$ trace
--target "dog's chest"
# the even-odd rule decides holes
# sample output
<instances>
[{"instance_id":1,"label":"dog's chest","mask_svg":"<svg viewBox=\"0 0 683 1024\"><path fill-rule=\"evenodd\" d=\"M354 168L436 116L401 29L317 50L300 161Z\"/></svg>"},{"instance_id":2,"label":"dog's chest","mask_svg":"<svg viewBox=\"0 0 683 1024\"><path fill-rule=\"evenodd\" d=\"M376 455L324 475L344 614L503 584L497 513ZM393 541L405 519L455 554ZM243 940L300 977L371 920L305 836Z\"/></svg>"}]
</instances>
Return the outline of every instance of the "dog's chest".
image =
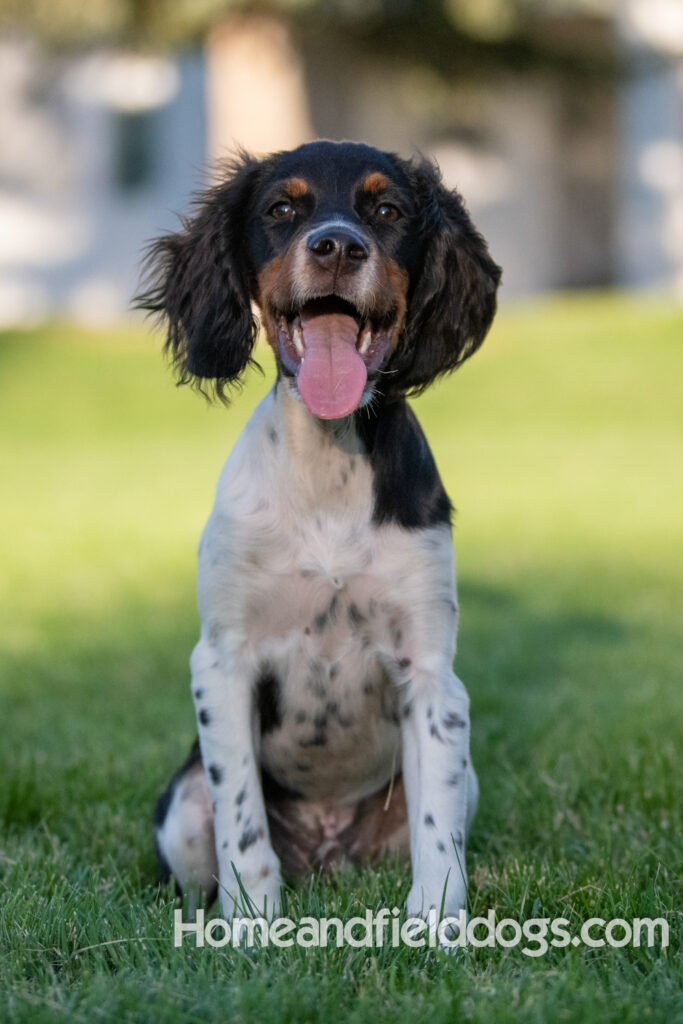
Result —
<instances>
[{"instance_id":1,"label":"dog's chest","mask_svg":"<svg viewBox=\"0 0 683 1024\"><path fill-rule=\"evenodd\" d=\"M269 417L268 405L247 428L224 471L215 508L201 544L199 589L201 614L210 635L212 627L239 650L255 691L260 713L262 762L277 781L308 796L350 800L377 791L400 762L400 723L403 691L407 688L417 635L413 614L424 595L414 586L424 561L434 556L416 537L398 527L373 523L373 478L368 461L359 451L318 441L307 450L308 437L293 434L300 456L294 470L277 443L283 426Z\"/></svg>"},{"instance_id":2,"label":"dog's chest","mask_svg":"<svg viewBox=\"0 0 683 1024\"><path fill-rule=\"evenodd\" d=\"M392 582L391 560L383 555L381 538L371 525L322 515L307 524L303 535L299 530L277 541L279 559L265 559L263 574L245 608L245 636L267 681L256 685L261 717L263 763L280 782L308 795L357 797L376 790L389 776L399 751L400 693L395 681L410 663L410 613Z\"/></svg>"}]
</instances>

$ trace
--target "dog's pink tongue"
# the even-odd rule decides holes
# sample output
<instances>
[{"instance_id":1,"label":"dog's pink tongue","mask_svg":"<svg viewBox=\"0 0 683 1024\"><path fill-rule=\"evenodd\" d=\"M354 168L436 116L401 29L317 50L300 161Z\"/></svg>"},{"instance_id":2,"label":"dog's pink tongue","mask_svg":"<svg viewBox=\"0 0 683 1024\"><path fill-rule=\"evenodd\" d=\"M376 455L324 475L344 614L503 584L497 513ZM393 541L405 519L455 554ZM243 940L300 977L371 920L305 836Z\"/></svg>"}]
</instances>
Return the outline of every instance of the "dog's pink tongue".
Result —
<instances>
[{"instance_id":1,"label":"dog's pink tongue","mask_svg":"<svg viewBox=\"0 0 683 1024\"><path fill-rule=\"evenodd\" d=\"M300 396L311 413L322 419L332 419L341 418L351 413L359 404L367 378L367 368L356 348L358 326L352 317L338 313L307 314L304 309L301 314L302 328L306 350L298 374L297 380Z\"/></svg>"}]
</instances>

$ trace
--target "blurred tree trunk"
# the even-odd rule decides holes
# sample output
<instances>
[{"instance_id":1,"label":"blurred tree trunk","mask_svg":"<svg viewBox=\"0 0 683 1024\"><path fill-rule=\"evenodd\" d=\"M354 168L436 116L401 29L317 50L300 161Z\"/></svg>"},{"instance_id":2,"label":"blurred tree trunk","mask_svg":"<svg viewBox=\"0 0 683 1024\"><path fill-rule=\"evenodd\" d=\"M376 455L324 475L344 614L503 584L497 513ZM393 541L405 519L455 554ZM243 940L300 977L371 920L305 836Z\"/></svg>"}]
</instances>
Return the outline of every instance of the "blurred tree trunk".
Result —
<instances>
[{"instance_id":1,"label":"blurred tree trunk","mask_svg":"<svg viewBox=\"0 0 683 1024\"><path fill-rule=\"evenodd\" d=\"M211 29L206 42L208 129L208 149L210 159L219 158L239 145L256 154L291 148L311 138L312 133L301 57L292 39L286 20L273 12L235 15L222 20Z\"/></svg>"}]
</instances>

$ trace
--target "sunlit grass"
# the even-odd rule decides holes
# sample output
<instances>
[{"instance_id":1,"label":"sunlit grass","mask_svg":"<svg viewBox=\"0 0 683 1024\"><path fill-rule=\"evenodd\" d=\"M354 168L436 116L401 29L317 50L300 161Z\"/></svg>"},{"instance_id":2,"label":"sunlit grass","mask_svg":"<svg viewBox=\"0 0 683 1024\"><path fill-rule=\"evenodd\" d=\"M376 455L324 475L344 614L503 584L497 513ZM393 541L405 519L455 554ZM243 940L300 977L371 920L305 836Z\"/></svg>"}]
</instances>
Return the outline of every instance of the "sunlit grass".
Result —
<instances>
[{"instance_id":1,"label":"sunlit grass","mask_svg":"<svg viewBox=\"0 0 683 1024\"><path fill-rule=\"evenodd\" d=\"M152 802L194 735L186 664L197 633L193 554L223 459L272 375L269 354L261 352L266 376L252 375L230 409L212 408L187 389L176 389L158 354L159 343L140 327L98 336L61 327L3 336L0 341L0 705L2 709L0 885L0 1020L46 1021L411 1019L493 1021L676 1020L680 811L683 560L683 313L664 304L609 297L553 300L504 312L480 354L415 404L458 512L454 530L462 612L456 667L472 696L473 746L483 793L469 851L472 906L509 916L669 916L674 946L666 957L657 950L559 951L532 961L516 950L477 951L446 963L414 953L287 952L244 957L171 949L171 895L156 893L149 825ZM401 902L409 882L405 868L390 864L384 872L343 872L332 881L300 886L291 898L302 914Z\"/></svg>"}]
</instances>

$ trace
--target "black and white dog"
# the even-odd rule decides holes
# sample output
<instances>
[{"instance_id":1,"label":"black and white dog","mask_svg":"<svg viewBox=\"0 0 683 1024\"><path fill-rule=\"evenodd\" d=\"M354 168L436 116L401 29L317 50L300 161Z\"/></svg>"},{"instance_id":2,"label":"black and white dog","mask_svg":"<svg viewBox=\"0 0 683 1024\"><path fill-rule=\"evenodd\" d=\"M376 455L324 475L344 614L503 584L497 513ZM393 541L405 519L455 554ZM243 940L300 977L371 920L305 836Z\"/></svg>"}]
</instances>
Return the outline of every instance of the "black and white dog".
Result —
<instances>
[{"instance_id":1,"label":"black and white dog","mask_svg":"<svg viewBox=\"0 0 683 1024\"><path fill-rule=\"evenodd\" d=\"M151 281L139 304L165 317L168 347L181 379L222 396L249 364L257 331L253 301L278 364L275 385L253 413L221 472L214 505L198 549L198 596L202 633L190 661L199 740L158 803L154 829L162 874L173 874L181 890L201 890L211 899L219 882L223 911L229 919L242 904L237 876L259 913L277 914L282 877L316 869L342 857L358 861L391 850L410 850L413 880L406 906L412 915L434 908L455 916L466 901L465 840L477 801L477 781L470 762L468 695L453 670L457 614L449 503L426 440L405 399L460 364L482 343L494 315L500 274L456 193L445 189L435 166L421 158L409 162L362 144L323 141L258 160L243 155L230 167L226 180L202 195L180 232L157 240L150 253Z\"/></svg>"}]
</instances>

